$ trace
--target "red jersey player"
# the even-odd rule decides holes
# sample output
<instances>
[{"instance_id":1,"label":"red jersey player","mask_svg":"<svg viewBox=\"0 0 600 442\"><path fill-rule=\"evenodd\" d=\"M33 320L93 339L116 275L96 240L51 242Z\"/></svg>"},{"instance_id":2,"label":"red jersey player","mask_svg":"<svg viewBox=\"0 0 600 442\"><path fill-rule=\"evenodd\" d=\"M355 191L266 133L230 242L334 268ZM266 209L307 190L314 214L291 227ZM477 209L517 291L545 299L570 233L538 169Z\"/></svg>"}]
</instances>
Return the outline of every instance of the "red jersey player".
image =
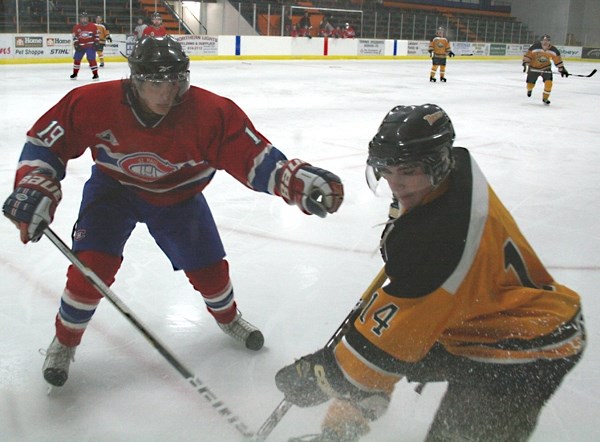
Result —
<instances>
[{"instance_id":1,"label":"red jersey player","mask_svg":"<svg viewBox=\"0 0 600 442\"><path fill-rule=\"evenodd\" d=\"M137 223L144 223L175 269L182 269L192 285L201 295L209 312L223 331L252 350L260 350L264 339L260 330L245 320L237 308L223 245L203 192L218 170L224 170L251 190L282 197L288 204L297 205L305 213L322 217L337 211L343 199L343 185L336 175L297 159L289 160L257 130L244 112L233 101L200 88L190 86L189 59L178 42L172 36L143 38L137 42L129 58L130 78L75 88L40 118L28 132L16 175L15 189L3 205L3 213L19 227L22 242L37 241L49 223L61 198L60 180L64 178L68 162L89 150L95 163L90 178L84 188L80 212L73 232L73 251L81 261L110 285L121 265L124 246ZM43 371L46 382L61 387L67 380L70 362L101 297L75 267L70 267L56 320L56 335L47 351Z\"/></svg>"},{"instance_id":2,"label":"red jersey player","mask_svg":"<svg viewBox=\"0 0 600 442\"><path fill-rule=\"evenodd\" d=\"M93 74L93 79L98 79L98 67L96 59L96 48L99 42L99 38L97 26L93 23L89 23L89 18L87 12L80 13L80 22L73 27L72 35L75 52L73 57L74 61L73 68L73 72L70 78L73 79L77 78L82 58L85 54L91 70Z\"/></svg>"},{"instance_id":3,"label":"red jersey player","mask_svg":"<svg viewBox=\"0 0 600 442\"><path fill-rule=\"evenodd\" d=\"M160 37L167 35L166 28L162 24L162 19L159 13L154 12L152 16L151 21L151 25L146 27L143 31L143 36L147 36Z\"/></svg>"}]
</instances>

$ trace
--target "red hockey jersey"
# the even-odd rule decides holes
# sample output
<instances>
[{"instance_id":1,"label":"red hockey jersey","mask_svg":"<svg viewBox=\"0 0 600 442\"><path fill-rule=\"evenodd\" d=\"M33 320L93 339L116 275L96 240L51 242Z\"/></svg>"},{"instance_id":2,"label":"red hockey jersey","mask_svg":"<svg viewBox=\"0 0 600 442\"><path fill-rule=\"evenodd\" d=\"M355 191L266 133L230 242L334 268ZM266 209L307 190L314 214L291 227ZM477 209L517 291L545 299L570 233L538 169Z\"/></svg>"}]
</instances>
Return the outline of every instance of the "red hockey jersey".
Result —
<instances>
[{"instance_id":1,"label":"red hockey jersey","mask_svg":"<svg viewBox=\"0 0 600 442\"><path fill-rule=\"evenodd\" d=\"M41 167L52 169L60 180L64 177L68 161L80 156L89 149L97 167L108 175L134 190L145 200L158 205L170 205L185 200L202 191L211 180L217 169L223 169L252 190L273 194L277 162L286 160L285 156L257 131L245 113L233 101L192 85L180 104L176 105L153 127L144 126L133 111L128 101L123 82L128 80L116 80L76 88L71 91L35 123L28 133L17 171L16 182L33 168Z\"/></svg>"},{"instance_id":2,"label":"red hockey jersey","mask_svg":"<svg viewBox=\"0 0 600 442\"><path fill-rule=\"evenodd\" d=\"M79 24L74 25L72 33L74 45L80 49L84 49L88 47L93 47L99 40L98 30L96 24L92 23L88 23L85 25Z\"/></svg>"}]
</instances>

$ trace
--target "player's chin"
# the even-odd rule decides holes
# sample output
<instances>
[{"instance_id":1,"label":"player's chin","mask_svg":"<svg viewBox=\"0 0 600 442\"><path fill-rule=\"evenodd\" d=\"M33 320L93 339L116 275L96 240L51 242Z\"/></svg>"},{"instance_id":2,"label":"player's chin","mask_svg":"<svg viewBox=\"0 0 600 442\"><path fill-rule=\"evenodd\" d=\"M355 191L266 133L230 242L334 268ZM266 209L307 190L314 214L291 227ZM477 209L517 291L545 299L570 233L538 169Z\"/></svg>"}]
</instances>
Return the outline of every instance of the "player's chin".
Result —
<instances>
[{"instance_id":1,"label":"player's chin","mask_svg":"<svg viewBox=\"0 0 600 442\"><path fill-rule=\"evenodd\" d=\"M160 115L166 115L170 110L173 107L174 103L170 103L166 104L154 104L150 106L148 106L153 113Z\"/></svg>"},{"instance_id":2,"label":"player's chin","mask_svg":"<svg viewBox=\"0 0 600 442\"><path fill-rule=\"evenodd\" d=\"M400 194L395 193L395 195L400 204L406 209L410 209L420 204L423 197L417 193L412 192L414 193Z\"/></svg>"}]
</instances>

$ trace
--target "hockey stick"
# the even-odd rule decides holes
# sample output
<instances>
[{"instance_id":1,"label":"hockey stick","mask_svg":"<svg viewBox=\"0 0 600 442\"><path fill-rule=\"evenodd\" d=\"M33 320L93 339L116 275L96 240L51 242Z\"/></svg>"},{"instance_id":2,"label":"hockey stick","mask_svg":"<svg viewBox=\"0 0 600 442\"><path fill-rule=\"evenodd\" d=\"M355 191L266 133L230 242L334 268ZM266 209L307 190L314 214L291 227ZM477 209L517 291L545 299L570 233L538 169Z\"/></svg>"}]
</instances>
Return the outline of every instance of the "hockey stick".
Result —
<instances>
[{"instance_id":1,"label":"hockey stick","mask_svg":"<svg viewBox=\"0 0 600 442\"><path fill-rule=\"evenodd\" d=\"M234 414L209 388L178 360L176 356L156 337L149 331L135 315L103 281L97 274L83 264L66 244L48 227L44 230L44 234L82 274L92 285L95 289L124 315L133 325L180 374L208 401L218 414L222 416L237 430L246 437L252 437L253 434L237 415Z\"/></svg>"},{"instance_id":2,"label":"hockey stick","mask_svg":"<svg viewBox=\"0 0 600 442\"><path fill-rule=\"evenodd\" d=\"M387 279L384 266L382 268L361 296L359 300L325 345L326 349L336 344L340 341L347 329L351 321L361 312L365 302L375 291L382 287ZM283 399L259 429L252 440L254 442L263 442L270 434L279 423L292 406L293 404L285 399Z\"/></svg>"},{"instance_id":3,"label":"hockey stick","mask_svg":"<svg viewBox=\"0 0 600 442\"><path fill-rule=\"evenodd\" d=\"M586 75L569 73L568 76L580 77L587 78L592 77L597 71L597 69L593 69L590 73ZM547 71L536 69L529 69L530 72L543 73L550 73L558 75L560 74L560 72L554 71Z\"/></svg>"}]
</instances>

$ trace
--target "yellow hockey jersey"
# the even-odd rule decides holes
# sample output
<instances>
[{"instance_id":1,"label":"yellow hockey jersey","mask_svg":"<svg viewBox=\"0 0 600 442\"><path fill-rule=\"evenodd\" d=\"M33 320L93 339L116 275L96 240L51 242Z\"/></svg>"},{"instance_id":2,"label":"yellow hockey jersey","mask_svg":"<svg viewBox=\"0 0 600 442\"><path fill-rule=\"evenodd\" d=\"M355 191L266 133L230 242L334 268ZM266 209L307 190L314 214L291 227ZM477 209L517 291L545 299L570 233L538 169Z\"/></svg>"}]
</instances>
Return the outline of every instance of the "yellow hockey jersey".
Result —
<instances>
[{"instance_id":1,"label":"yellow hockey jersey","mask_svg":"<svg viewBox=\"0 0 600 442\"><path fill-rule=\"evenodd\" d=\"M419 363L435 345L441 345L449 353L483 363L511 364L567 357L581 352L585 341L580 312L580 298L577 293L553 280L519 229L515 221L491 188L474 160L465 148L454 147L456 166L450 176L447 190L437 198L413 209L388 224L384 233L382 248L389 284L374 293L347 333L334 349L337 362L347 378L361 389L391 391L407 366Z\"/></svg>"},{"instance_id":2,"label":"yellow hockey jersey","mask_svg":"<svg viewBox=\"0 0 600 442\"><path fill-rule=\"evenodd\" d=\"M106 38L110 35L110 31L108 30L104 24L97 23L96 25L98 30L99 39L99 43L103 45L107 44L106 43Z\"/></svg>"},{"instance_id":3,"label":"yellow hockey jersey","mask_svg":"<svg viewBox=\"0 0 600 442\"><path fill-rule=\"evenodd\" d=\"M530 68L538 70L546 70L550 71L552 62L559 70L563 68L563 63L560 52L555 46L550 46L547 50L543 48L540 42L538 42L530 47L527 52L523 57L523 62L529 64Z\"/></svg>"},{"instance_id":4,"label":"yellow hockey jersey","mask_svg":"<svg viewBox=\"0 0 600 442\"><path fill-rule=\"evenodd\" d=\"M451 50L451 46L449 42L445 37L435 36L430 42L429 47L429 51L433 51L433 56L440 58L444 58L448 55Z\"/></svg>"}]
</instances>

